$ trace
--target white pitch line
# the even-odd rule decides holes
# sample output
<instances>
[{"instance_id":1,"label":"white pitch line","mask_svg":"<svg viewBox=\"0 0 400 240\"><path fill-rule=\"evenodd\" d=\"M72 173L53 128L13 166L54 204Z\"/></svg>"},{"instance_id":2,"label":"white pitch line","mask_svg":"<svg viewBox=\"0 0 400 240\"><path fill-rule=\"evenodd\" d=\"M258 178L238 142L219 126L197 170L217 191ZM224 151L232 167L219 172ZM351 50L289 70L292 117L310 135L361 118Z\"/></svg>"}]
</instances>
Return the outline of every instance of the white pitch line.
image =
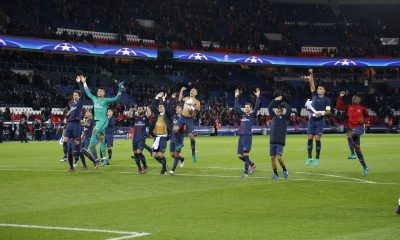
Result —
<instances>
[{"instance_id":1,"label":"white pitch line","mask_svg":"<svg viewBox=\"0 0 400 240\"><path fill-rule=\"evenodd\" d=\"M0 171L20 171L37 172L67 172L67 170L56 170L54 169L50 170L34 169L17 169L7 168L3 168L5 169L0 169Z\"/></svg>"},{"instance_id":2,"label":"white pitch line","mask_svg":"<svg viewBox=\"0 0 400 240\"><path fill-rule=\"evenodd\" d=\"M306 174L313 175L317 175L330 177L341 178L346 179L359 181L369 183L378 183L376 182L370 181L362 179L355 178L342 176L338 175L331 174L313 173L309 172L291 171L293 173ZM211 169L230 170L243 170L240 168L235 168L217 167L195 167L198 168ZM270 171L267 169L261 169L257 168L257 171L261 170L262 171Z\"/></svg>"},{"instance_id":3,"label":"white pitch line","mask_svg":"<svg viewBox=\"0 0 400 240\"><path fill-rule=\"evenodd\" d=\"M400 185L400 183L386 183L370 181L361 179L341 176L337 175L316 173L302 172L292 171L292 173L298 173L300 174L315 175L338 178L352 180L350 181L340 181L325 179L302 179L290 178L291 181L296 181L327 182L350 183L368 184L391 185ZM181 176L204 177L228 178L239 178L241 177L235 176L224 175L204 174L176 174L174 175ZM0 169L0 171L16 171L39 172L68 172L65 170L43 170L21 169ZM130 174L137 175L133 172L124 172L118 171L120 172L109 172L115 174ZM236 168L224 168L210 167L209 168L221 169L238 170L242 169ZM268 177L259 177L253 176L248 178L261 179L271 179ZM160 174L154 174L148 173L148 175L152 175L156 176ZM106 172L97 171L99 173L104 173ZM88 171L94 173L95 171Z\"/></svg>"},{"instance_id":4,"label":"white pitch line","mask_svg":"<svg viewBox=\"0 0 400 240\"><path fill-rule=\"evenodd\" d=\"M356 183L362 183L366 184L369 182L365 182L347 181L341 181L325 179L306 179L294 178L290 178L287 180L294 181L307 181L326 182L337 182ZM198 174L176 174L174 175L183 176L204 177L210 177L229 178L241 178L238 176L234 176L216 175ZM272 179L269 177L263 177L251 176L247 178L250 179ZM287 179L282 179L285 180Z\"/></svg>"},{"instance_id":5,"label":"white pitch line","mask_svg":"<svg viewBox=\"0 0 400 240\"><path fill-rule=\"evenodd\" d=\"M95 232L108 233L123 234L128 236L124 236L116 238L109 238L105 240L119 240L133 238L145 236L150 235L150 233L140 232L132 232L120 231L112 230L94 229L76 228L60 227L46 226L28 225L14 224L10 224L0 223L0 227L7 227L28 228L40 229L61 230L71 231L86 232Z\"/></svg>"},{"instance_id":6,"label":"white pitch line","mask_svg":"<svg viewBox=\"0 0 400 240\"><path fill-rule=\"evenodd\" d=\"M366 184L391 184L396 185L399 183L380 183L365 181L353 181L355 180L350 181L346 181L346 180L342 181L325 179L314 179L294 178L289 178L288 181L301 181L322 182L328 182L345 183ZM240 176L219 175L209 174L173 174L177 176L199 177L208 177L223 178L227 178L240 179ZM269 177L263 177L251 176L246 179L272 179ZM134 172L113 172L111 173L118 174L131 174ZM153 174L147 173L148 175L152 175L156 176L161 174ZM287 179L283 179L284 182Z\"/></svg>"},{"instance_id":7,"label":"white pitch line","mask_svg":"<svg viewBox=\"0 0 400 240\"><path fill-rule=\"evenodd\" d=\"M294 171L295 173L311 175L324 176L337 178L346 179L357 181L368 183L376 184L377 182L370 181L362 179L349 177L342 176L330 174L315 173L309 172L304 172Z\"/></svg>"}]
</instances>

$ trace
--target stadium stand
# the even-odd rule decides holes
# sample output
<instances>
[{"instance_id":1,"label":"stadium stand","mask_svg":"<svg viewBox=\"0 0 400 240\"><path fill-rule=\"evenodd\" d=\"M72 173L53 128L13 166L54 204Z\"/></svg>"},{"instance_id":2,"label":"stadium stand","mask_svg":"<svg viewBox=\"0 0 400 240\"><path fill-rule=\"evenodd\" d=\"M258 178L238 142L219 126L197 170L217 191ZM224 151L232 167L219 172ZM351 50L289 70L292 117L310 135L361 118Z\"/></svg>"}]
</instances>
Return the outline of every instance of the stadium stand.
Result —
<instances>
[{"instance_id":1,"label":"stadium stand","mask_svg":"<svg viewBox=\"0 0 400 240\"><path fill-rule=\"evenodd\" d=\"M61 39L69 41L91 42L96 44L108 43L149 47L167 47L179 49L194 49L244 53L256 53L293 56L324 56L328 57L343 56L359 57L364 56L399 56L399 46L383 46L380 42L380 38L389 38L399 36L400 30L398 26L400 5L376 6L343 5L334 10L328 5L276 3L265 1L189 1L131 1L125 0L116 2L107 0L96 1L96 7L82 8L85 4L83 0L57 1L20 0L17 5L10 2L2 3L2 10L8 17L8 22L0 26L0 33L11 35ZM266 33L274 33L280 36L279 41L269 39ZM40 11L34 6L41 6ZM245 33L242 29L248 29Z\"/></svg>"},{"instance_id":2,"label":"stadium stand","mask_svg":"<svg viewBox=\"0 0 400 240\"><path fill-rule=\"evenodd\" d=\"M74 42L86 42L95 44L118 44L151 48L194 49L219 52L252 53L309 57L374 57L378 56L395 57L400 55L399 46L383 46L379 39L383 37L395 37L400 35L399 16L400 5L396 4L389 6L371 5L367 6L345 5L333 10L330 5L271 3L267 1L176 1L168 0L160 2L123 0L118 2L106 0L97 1L95 7L81 8L86 2L81 0L59 1L20 0L15 3L10 1L1 3L1 11L0 34L64 40ZM245 95L250 95L256 86L263 90L262 105L257 120L257 126L267 126L271 123L266 108L276 92L284 92L294 111L289 124L298 130L308 122L308 112L303 106L309 95L308 83L303 78L307 68L276 68L232 66L135 60L121 60L110 58L1 50L0 55L0 88L0 112L5 121L17 121L24 115L30 122L40 118L44 122L51 118L56 124L63 120L63 112L75 87L74 77L83 72L88 78L92 88L104 86L109 96L115 94L116 81L125 81L127 89L120 102L113 105L118 115L118 125L127 127L130 123L126 116L128 111L140 104L148 105L156 92L162 89L170 94L179 91L181 86L201 86L200 97L203 108L196 118L197 126L212 127L217 121L229 134L231 127L236 127L240 119L232 110L234 100L232 94L235 88L241 88ZM345 101L349 103L351 94L359 94L370 111L372 126L379 127L398 125L400 115L399 70L394 68L382 69L319 69L317 82L326 86L333 105L340 90L347 90ZM346 125L346 116L340 111L327 118L326 126ZM279 39L271 40L269 33L273 33Z\"/></svg>"},{"instance_id":3,"label":"stadium stand","mask_svg":"<svg viewBox=\"0 0 400 240\"><path fill-rule=\"evenodd\" d=\"M60 60L58 54L45 58L43 53L15 52L2 51L2 56L0 76L3 80L1 84L0 102L4 120L18 120L25 113L30 121L41 117L43 122L50 118L56 123L63 118L63 110L67 105L69 98L76 87L74 80L75 76L83 70L91 82L90 86L94 89L99 86L105 86L109 95L115 94L115 79L126 82L127 90L120 102L113 106L118 111L120 126L128 126L130 121L126 119L128 110L140 104L147 105L158 90L163 89L169 93L176 92L184 85L200 87L200 97L202 101L203 110L196 118L197 125L208 126L214 124L217 119L222 126L237 126L239 121L238 117L232 110L234 100L232 94L235 88L241 88L245 95L250 95L255 87L260 87L263 91L262 104L257 121L259 126L269 126L269 119L266 108L277 91L284 92L292 107L294 113L290 123L293 126L304 126L308 118L308 113L304 107L304 103L309 96L308 83L302 77L306 69L295 69L291 72L285 72L279 68L267 73L262 67L254 67L250 69L243 69L239 66L212 65L193 63L174 63L162 66L157 62L150 63L137 60L134 69L130 63L116 63L111 60L99 60L94 57L81 57L77 59L66 59ZM385 124L385 118L393 118L395 125L399 123L400 107L399 85L396 70L377 70L374 75L368 75L362 70L351 73L344 70L339 71L326 69L320 71L318 82L326 86L333 106L339 91L347 89L347 96L354 94L359 94L369 109L372 125L381 126ZM345 122L345 118L341 112L327 118L327 126L334 126ZM25 70L30 74L23 75L14 69ZM345 97L346 102L350 101L350 97ZM181 77L175 77L179 72Z\"/></svg>"}]
</instances>

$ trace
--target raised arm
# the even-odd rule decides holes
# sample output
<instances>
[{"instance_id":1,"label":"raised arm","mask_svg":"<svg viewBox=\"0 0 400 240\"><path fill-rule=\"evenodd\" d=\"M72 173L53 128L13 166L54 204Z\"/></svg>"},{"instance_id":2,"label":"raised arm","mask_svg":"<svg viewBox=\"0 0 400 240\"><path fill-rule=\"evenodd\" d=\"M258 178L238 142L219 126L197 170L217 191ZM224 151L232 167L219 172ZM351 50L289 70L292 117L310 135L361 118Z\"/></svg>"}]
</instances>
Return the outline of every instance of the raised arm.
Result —
<instances>
[{"instance_id":1,"label":"raised arm","mask_svg":"<svg viewBox=\"0 0 400 240\"><path fill-rule=\"evenodd\" d=\"M158 107L160 100L163 96L164 94L165 93L161 92L156 95L155 99L153 99L151 104L150 107L151 111L155 114L159 114Z\"/></svg>"},{"instance_id":2,"label":"raised arm","mask_svg":"<svg viewBox=\"0 0 400 240\"><path fill-rule=\"evenodd\" d=\"M268 107L268 111L271 118L272 118L276 117L275 110L274 112L273 108L276 107L277 101L278 101L282 100L282 96L279 96L277 97L271 101Z\"/></svg>"},{"instance_id":3,"label":"raised arm","mask_svg":"<svg viewBox=\"0 0 400 240\"><path fill-rule=\"evenodd\" d=\"M187 88L186 87L182 87L180 91L180 92L179 96L178 101L182 101L183 97L183 93Z\"/></svg>"},{"instance_id":4,"label":"raised arm","mask_svg":"<svg viewBox=\"0 0 400 240\"><path fill-rule=\"evenodd\" d=\"M364 106L363 108L363 112L364 118L365 118L363 123L369 123L370 119L368 118L370 117L368 111Z\"/></svg>"},{"instance_id":5,"label":"raised arm","mask_svg":"<svg viewBox=\"0 0 400 240\"><path fill-rule=\"evenodd\" d=\"M292 108L291 107L288 103L284 101L284 102L281 103L282 106L285 110L285 116L288 120L290 117L292 112Z\"/></svg>"},{"instance_id":6,"label":"raised arm","mask_svg":"<svg viewBox=\"0 0 400 240\"><path fill-rule=\"evenodd\" d=\"M310 69L308 70L309 74L309 78L308 76L310 87L311 94L312 93L316 92L315 91L315 85L314 80L313 69Z\"/></svg>"},{"instance_id":7,"label":"raised arm","mask_svg":"<svg viewBox=\"0 0 400 240\"><path fill-rule=\"evenodd\" d=\"M268 112L270 117L272 118L276 116L275 112L274 112L273 108L276 104L275 100L272 100L269 105L268 108Z\"/></svg>"},{"instance_id":8,"label":"raised arm","mask_svg":"<svg viewBox=\"0 0 400 240\"><path fill-rule=\"evenodd\" d=\"M80 76L80 80L83 84L84 90L89 99L91 99L93 102L96 98L90 91L86 82L86 77L82 76Z\"/></svg>"},{"instance_id":9,"label":"raised arm","mask_svg":"<svg viewBox=\"0 0 400 240\"><path fill-rule=\"evenodd\" d=\"M152 114L152 112L150 106L146 107L146 114L147 118L150 118Z\"/></svg>"},{"instance_id":10,"label":"raised arm","mask_svg":"<svg viewBox=\"0 0 400 240\"><path fill-rule=\"evenodd\" d=\"M239 101L239 89L236 89L235 92L235 99L234 110L241 115L245 114L244 113L241 108Z\"/></svg>"},{"instance_id":11,"label":"raised arm","mask_svg":"<svg viewBox=\"0 0 400 240\"><path fill-rule=\"evenodd\" d=\"M150 106L151 112L155 113L153 114L157 114L159 113L158 110L159 99L155 98L157 99L153 99L151 104Z\"/></svg>"},{"instance_id":12,"label":"raised arm","mask_svg":"<svg viewBox=\"0 0 400 240\"><path fill-rule=\"evenodd\" d=\"M256 98L256 100L254 108L252 113L253 115L257 115L258 109L259 109L261 104L260 97L260 90L258 87L255 92L254 91Z\"/></svg>"},{"instance_id":13,"label":"raised arm","mask_svg":"<svg viewBox=\"0 0 400 240\"><path fill-rule=\"evenodd\" d=\"M81 81L81 77L84 77L82 76L77 76L76 79L76 81L79 87L80 93L81 91L80 101L82 104L83 106L85 103L85 90L83 86L84 85L80 83Z\"/></svg>"},{"instance_id":14,"label":"raised arm","mask_svg":"<svg viewBox=\"0 0 400 240\"><path fill-rule=\"evenodd\" d=\"M170 116L174 116L175 113L174 104L176 100L176 93L173 93L170 100L169 100L168 104L166 108L166 113L167 111Z\"/></svg>"},{"instance_id":15,"label":"raised arm","mask_svg":"<svg viewBox=\"0 0 400 240\"><path fill-rule=\"evenodd\" d=\"M105 101L108 103L119 101L125 88L123 84L125 83L121 82L118 85L118 92L116 96L112 98L105 98Z\"/></svg>"},{"instance_id":16,"label":"raised arm","mask_svg":"<svg viewBox=\"0 0 400 240\"><path fill-rule=\"evenodd\" d=\"M342 111L347 111L348 107L348 105L345 105L343 102L343 98L345 94L345 92L343 91L341 91L336 103L336 109Z\"/></svg>"},{"instance_id":17,"label":"raised arm","mask_svg":"<svg viewBox=\"0 0 400 240\"><path fill-rule=\"evenodd\" d=\"M122 92L121 94L120 90L115 97L111 98L104 98L105 102L110 103L115 102L120 100Z\"/></svg>"}]
</instances>

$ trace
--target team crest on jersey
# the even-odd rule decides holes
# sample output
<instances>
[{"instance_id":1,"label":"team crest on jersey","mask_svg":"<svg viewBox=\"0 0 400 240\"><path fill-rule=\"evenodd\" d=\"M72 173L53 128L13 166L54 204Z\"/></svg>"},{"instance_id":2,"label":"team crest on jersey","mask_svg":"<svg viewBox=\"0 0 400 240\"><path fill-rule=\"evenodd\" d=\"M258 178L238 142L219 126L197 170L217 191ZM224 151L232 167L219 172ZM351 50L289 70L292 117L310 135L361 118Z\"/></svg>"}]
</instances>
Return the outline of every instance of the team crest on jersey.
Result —
<instances>
[{"instance_id":1,"label":"team crest on jersey","mask_svg":"<svg viewBox=\"0 0 400 240\"><path fill-rule=\"evenodd\" d=\"M135 124L135 126L145 126L145 123L141 121L137 121Z\"/></svg>"}]
</instances>

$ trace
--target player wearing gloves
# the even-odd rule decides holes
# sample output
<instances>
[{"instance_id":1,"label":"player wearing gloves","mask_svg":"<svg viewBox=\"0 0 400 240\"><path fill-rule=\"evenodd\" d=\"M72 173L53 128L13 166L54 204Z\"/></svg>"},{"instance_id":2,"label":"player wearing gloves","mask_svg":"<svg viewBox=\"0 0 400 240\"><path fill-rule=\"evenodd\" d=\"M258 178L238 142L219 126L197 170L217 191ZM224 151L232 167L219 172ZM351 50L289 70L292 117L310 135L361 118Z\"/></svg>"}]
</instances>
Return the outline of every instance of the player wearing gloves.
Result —
<instances>
[{"instance_id":1,"label":"player wearing gloves","mask_svg":"<svg viewBox=\"0 0 400 240\"><path fill-rule=\"evenodd\" d=\"M94 158L91 153L93 148L97 145L98 141L100 142L100 151L104 158L102 159L103 163L107 163L108 160L106 156L105 131L106 126L107 128L108 122L107 111L109 103L115 102L119 100L124 90L123 82L118 84L119 89L118 93L115 97L111 98L105 98L106 93L104 88L99 88L97 92L97 96L94 96L90 91L86 82L86 78L82 76L81 81L83 83L85 92L87 96L91 99L93 103L94 113L94 120L97 121L91 137L89 145L84 151L85 155L91 160L96 162L96 169L98 166L98 162Z\"/></svg>"}]
</instances>

